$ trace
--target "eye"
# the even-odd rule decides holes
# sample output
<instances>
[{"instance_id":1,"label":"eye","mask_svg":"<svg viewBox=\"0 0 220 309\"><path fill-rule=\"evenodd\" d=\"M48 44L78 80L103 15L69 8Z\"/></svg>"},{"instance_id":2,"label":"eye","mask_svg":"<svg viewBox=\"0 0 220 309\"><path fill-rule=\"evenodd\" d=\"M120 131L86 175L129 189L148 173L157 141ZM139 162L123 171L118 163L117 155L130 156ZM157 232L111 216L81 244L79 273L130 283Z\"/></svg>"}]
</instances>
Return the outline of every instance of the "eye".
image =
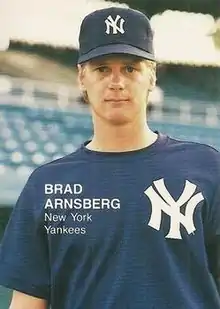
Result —
<instances>
[{"instance_id":1,"label":"eye","mask_svg":"<svg viewBox=\"0 0 220 309\"><path fill-rule=\"evenodd\" d=\"M135 68L133 66L129 65L128 64L125 68L126 72L131 73L135 71Z\"/></svg>"},{"instance_id":2,"label":"eye","mask_svg":"<svg viewBox=\"0 0 220 309\"><path fill-rule=\"evenodd\" d=\"M104 73L108 71L108 67L106 66L101 66L97 68L96 67L96 71L101 72L99 73Z\"/></svg>"}]
</instances>

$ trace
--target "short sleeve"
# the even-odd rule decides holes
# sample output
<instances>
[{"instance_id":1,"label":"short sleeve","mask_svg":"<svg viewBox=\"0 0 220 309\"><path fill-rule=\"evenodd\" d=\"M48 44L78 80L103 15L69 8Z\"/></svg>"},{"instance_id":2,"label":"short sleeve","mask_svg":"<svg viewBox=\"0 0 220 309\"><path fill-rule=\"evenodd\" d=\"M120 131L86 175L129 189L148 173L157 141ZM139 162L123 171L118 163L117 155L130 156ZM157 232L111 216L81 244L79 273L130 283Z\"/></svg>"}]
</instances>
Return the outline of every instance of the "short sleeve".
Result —
<instances>
[{"instance_id":1,"label":"short sleeve","mask_svg":"<svg viewBox=\"0 0 220 309\"><path fill-rule=\"evenodd\" d=\"M216 236L220 237L220 182L217 187L217 189L215 193L212 205L213 212L212 217L213 235Z\"/></svg>"},{"instance_id":2,"label":"short sleeve","mask_svg":"<svg viewBox=\"0 0 220 309\"><path fill-rule=\"evenodd\" d=\"M219 292L220 294L220 177L218 177L217 179L216 187L212 201L210 207L210 229L211 233L210 234L210 238L209 242L206 247L208 258L210 270L216 282ZM218 155L217 166L217 176L220 176L220 163L220 154Z\"/></svg>"},{"instance_id":3,"label":"short sleeve","mask_svg":"<svg viewBox=\"0 0 220 309\"><path fill-rule=\"evenodd\" d=\"M49 280L50 275L49 270L47 237L44 233L40 217L40 206L37 201L37 194L35 195L34 185L30 177L27 183L21 193L13 210L4 234L0 250L0 285L7 287L7 288L19 291L29 295L49 300L50 283Z\"/></svg>"},{"instance_id":4,"label":"short sleeve","mask_svg":"<svg viewBox=\"0 0 220 309\"><path fill-rule=\"evenodd\" d=\"M208 159L211 162L209 171L211 171L210 175L212 180L212 192L210 196L210 200L208 202L208 209L206 218L206 226L208 233L208 238L211 242L216 240L216 236L218 239L220 235L220 153L216 149L213 153L212 151L212 157Z\"/></svg>"}]
</instances>

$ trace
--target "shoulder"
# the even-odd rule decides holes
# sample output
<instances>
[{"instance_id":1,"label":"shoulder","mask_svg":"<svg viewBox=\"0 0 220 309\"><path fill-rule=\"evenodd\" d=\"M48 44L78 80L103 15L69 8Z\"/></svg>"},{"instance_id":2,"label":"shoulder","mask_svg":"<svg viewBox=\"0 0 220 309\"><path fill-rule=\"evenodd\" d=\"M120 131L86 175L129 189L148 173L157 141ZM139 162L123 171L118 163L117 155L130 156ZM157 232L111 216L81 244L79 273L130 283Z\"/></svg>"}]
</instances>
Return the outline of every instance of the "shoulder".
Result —
<instances>
[{"instance_id":1,"label":"shoulder","mask_svg":"<svg viewBox=\"0 0 220 309\"><path fill-rule=\"evenodd\" d=\"M168 137L168 149L170 149L176 154L178 153L181 157L181 158L185 160L189 160L189 162L193 162L195 164L205 168L206 167L210 169L214 169L212 170L219 175L220 178L220 151L213 147L206 144L201 143L182 140L177 139L170 137Z\"/></svg>"},{"instance_id":2,"label":"shoulder","mask_svg":"<svg viewBox=\"0 0 220 309\"><path fill-rule=\"evenodd\" d=\"M80 165L81 167L85 164L85 160L86 161L81 153L81 147L77 148L74 152L69 154L58 159L49 162L40 166L33 170L28 180L28 183L34 185L34 186L39 183L46 183L52 181L50 180L56 181L60 178L64 178L60 176L62 176L66 173L70 171L70 169L76 169L76 167Z\"/></svg>"},{"instance_id":3,"label":"shoulder","mask_svg":"<svg viewBox=\"0 0 220 309\"><path fill-rule=\"evenodd\" d=\"M208 156L212 158L217 161L220 160L220 151L213 147L209 145L197 142L195 142L168 137L169 143L168 143L171 147L173 146L174 148L181 149L187 152L191 152L199 154L204 154L202 155Z\"/></svg>"}]
</instances>

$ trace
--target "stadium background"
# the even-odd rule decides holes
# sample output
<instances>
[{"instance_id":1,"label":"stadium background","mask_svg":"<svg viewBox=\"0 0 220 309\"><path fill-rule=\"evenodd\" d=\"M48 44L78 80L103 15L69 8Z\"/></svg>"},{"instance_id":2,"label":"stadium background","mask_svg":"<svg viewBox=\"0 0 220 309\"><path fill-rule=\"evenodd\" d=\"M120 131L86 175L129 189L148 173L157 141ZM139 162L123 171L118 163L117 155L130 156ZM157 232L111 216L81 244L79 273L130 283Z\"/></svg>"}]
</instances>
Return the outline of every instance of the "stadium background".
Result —
<instances>
[{"instance_id":1,"label":"stadium background","mask_svg":"<svg viewBox=\"0 0 220 309\"><path fill-rule=\"evenodd\" d=\"M33 169L42 164L69 153L92 135L91 120L87 106L83 101L77 86L76 67L78 45L77 41L80 22L85 15L94 9L111 6L112 2L94 0L80 1L80 8L77 0L48 0L44 1L24 0L2 0L0 7L0 196L0 240L15 202L27 179ZM157 78L157 86L151 97L148 110L151 127L174 137L208 144L220 150L220 4L214 0L187 0L183 1L171 0L127 0L126 4L114 1L114 5L128 6L142 10L149 16L155 32L155 48L158 61ZM0 288L0 309L8 308L11 291Z\"/></svg>"}]
</instances>

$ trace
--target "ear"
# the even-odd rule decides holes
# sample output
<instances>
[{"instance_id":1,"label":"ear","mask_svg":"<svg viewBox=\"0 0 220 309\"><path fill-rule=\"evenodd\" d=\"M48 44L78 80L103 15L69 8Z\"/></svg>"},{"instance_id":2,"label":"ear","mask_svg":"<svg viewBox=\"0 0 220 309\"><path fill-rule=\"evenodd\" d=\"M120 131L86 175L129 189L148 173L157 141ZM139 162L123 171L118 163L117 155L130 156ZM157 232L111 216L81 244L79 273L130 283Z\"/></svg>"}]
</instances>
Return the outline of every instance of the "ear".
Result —
<instances>
[{"instance_id":1,"label":"ear","mask_svg":"<svg viewBox=\"0 0 220 309\"><path fill-rule=\"evenodd\" d=\"M83 91L87 91L86 90L84 83L85 71L85 67L84 67L79 64L77 65L78 71L78 81L79 87L83 93Z\"/></svg>"}]
</instances>

